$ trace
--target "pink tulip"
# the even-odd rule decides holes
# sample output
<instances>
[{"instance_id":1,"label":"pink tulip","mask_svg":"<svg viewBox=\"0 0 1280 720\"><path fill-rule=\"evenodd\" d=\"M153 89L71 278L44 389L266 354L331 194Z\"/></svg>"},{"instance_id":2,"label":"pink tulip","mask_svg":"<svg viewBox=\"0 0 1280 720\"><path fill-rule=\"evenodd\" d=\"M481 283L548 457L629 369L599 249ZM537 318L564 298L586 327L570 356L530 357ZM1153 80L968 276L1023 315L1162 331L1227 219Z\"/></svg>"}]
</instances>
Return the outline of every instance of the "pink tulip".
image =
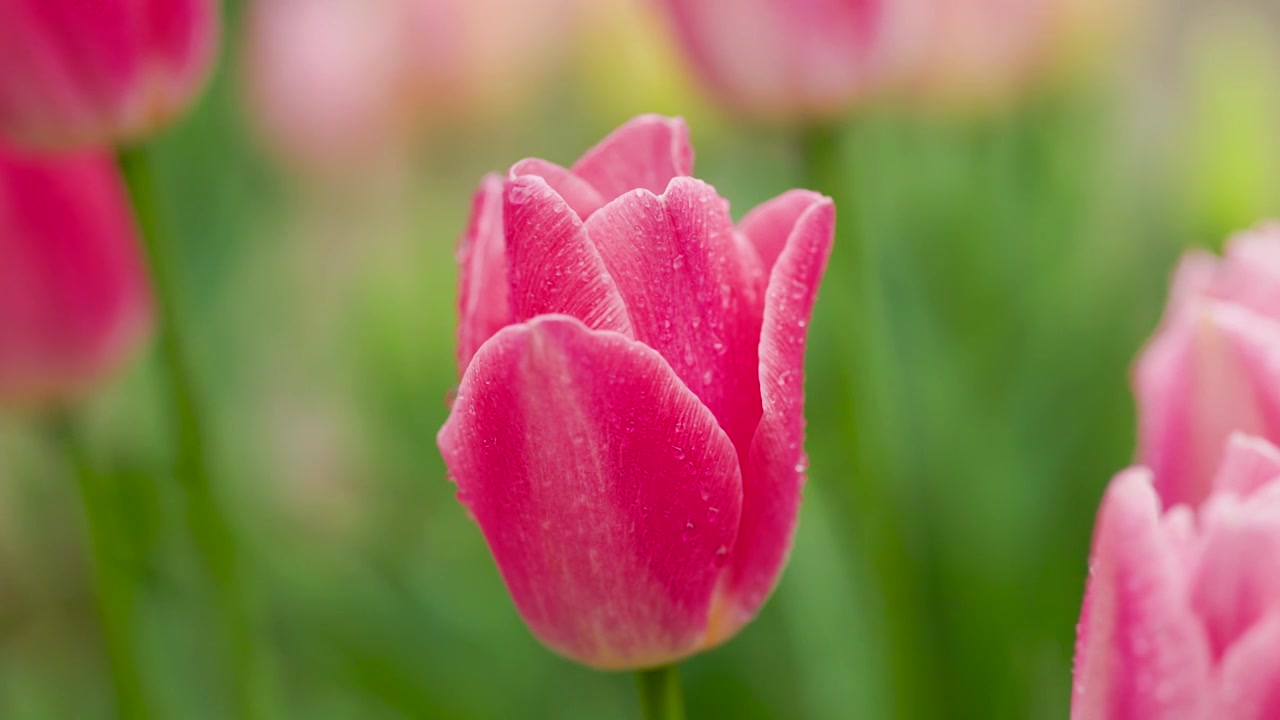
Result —
<instances>
[{"instance_id":1,"label":"pink tulip","mask_svg":"<svg viewBox=\"0 0 1280 720\"><path fill-rule=\"evenodd\" d=\"M186 108L202 84L213 59L217 23L216 6L212 0L0 0L0 134L17 143L42 146L105 145L129 142L149 135Z\"/></svg>"},{"instance_id":2,"label":"pink tulip","mask_svg":"<svg viewBox=\"0 0 1280 720\"><path fill-rule=\"evenodd\" d=\"M1199 251L1186 256L1179 268L1161 327L1141 355L1133 373L1139 414L1139 461L1152 469L1161 498L1167 503L1197 504L1208 496L1225 440L1232 431L1249 432L1280 442L1280 225L1269 225L1233 238L1222 261Z\"/></svg>"},{"instance_id":3,"label":"pink tulip","mask_svg":"<svg viewBox=\"0 0 1280 720\"><path fill-rule=\"evenodd\" d=\"M1280 717L1280 451L1262 439L1235 434L1229 441L1210 496L1196 511L1182 504L1163 512L1149 471L1139 467L1118 475L1105 496L1095 532L1090 574L1080 622L1071 718L1077 720L1267 720Z\"/></svg>"},{"instance_id":4,"label":"pink tulip","mask_svg":"<svg viewBox=\"0 0 1280 720\"><path fill-rule=\"evenodd\" d=\"M414 91L427 122L436 123L488 116L512 107L519 99L528 98L571 45L577 0L401 0L409 13L404 27L411 33L406 60Z\"/></svg>"},{"instance_id":5,"label":"pink tulip","mask_svg":"<svg viewBox=\"0 0 1280 720\"><path fill-rule=\"evenodd\" d=\"M923 104L953 106L982 106L1007 100L1017 94L1045 65L1053 48L1057 5L1082 2L1078 0L929 0L924 2L900 2L893 6L892 19L894 91Z\"/></svg>"},{"instance_id":6,"label":"pink tulip","mask_svg":"<svg viewBox=\"0 0 1280 720\"><path fill-rule=\"evenodd\" d=\"M250 8L245 79L254 122L269 146L289 161L312 168L346 171L393 148L402 148L414 122L410 111L406 62L407 42L412 39L404 30L407 14L405 0L257 0Z\"/></svg>"},{"instance_id":7,"label":"pink tulip","mask_svg":"<svg viewBox=\"0 0 1280 720\"><path fill-rule=\"evenodd\" d=\"M149 294L126 194L111 159L99 153L44 157L27 156L0 146L0 293L0 404L41 407L75 401L108 377L148 333L151 320Z\"/></svg>"},{"instance_id":8,"label":"pink tulip","mask_svg":"<svg viewBox=\"0 0 1280 720\"><path fill-rule=\"evenodd\" d=\"M701 81L724 102L737 110L768 117L799 118L831 116L844 111L867 95L876 79L884 37L885 0L660 0L679 41Z\"/></svg>"},{"instance_id":9,"label":"pink tulip","mask_svg":"<svg viewBox=\"0 0 1280 720\"><path fill-rule=\"evenodd\" d=\"M477 519L520 612L536 636L555 651L599 668L634 668L666 663L724 642L755 615L774 585L788 554L804 477L803 359L808 319L832 241L835 208L828 197L792 190L750 212L736 228L715 189L689 176L693 156L684 122L645 115L623 126L567 169L536 158L518 162L504 179L488 177L477 194L470 226L461 243L459 358L464 374L451 414L437 439L462 501Z\"/></svg>"}]
</instances>

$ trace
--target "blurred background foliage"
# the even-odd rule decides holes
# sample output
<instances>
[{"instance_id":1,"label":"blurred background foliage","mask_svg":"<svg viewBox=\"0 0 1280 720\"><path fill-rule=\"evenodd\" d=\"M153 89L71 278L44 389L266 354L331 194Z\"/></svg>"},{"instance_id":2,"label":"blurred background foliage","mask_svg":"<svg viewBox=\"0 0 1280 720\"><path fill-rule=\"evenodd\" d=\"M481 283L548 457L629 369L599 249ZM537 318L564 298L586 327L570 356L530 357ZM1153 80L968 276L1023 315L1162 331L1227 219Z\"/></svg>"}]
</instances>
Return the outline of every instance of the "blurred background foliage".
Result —
<instances>
[{"instance_id":1,"label":"blurred background foliage","mask_svg":"<svg viewBox=\"0 0 1280 720\"><path fill-rule=\"evenodd\" d=\"M1280 12L1267 2L1172 0L1155 7L1115 51L1035 87L1005 108L942 114L875 106L850 118L843 134L841 228L867 239L874 276L871 364L880 380L856 412L875 427L878 481L873 491L849 482L845 397L814 382L839 375L847 316L840 288L825 287L815 323L808 384L811 475L791 563L766 610L735 641L682 665L691 718L1065 718L1072 649L1094 512L1105 482L1131 459L1134 424L1127 376L1132 358L1158 319L1172 263L1188 245L1218 247L1228 234L1280 213ZM702 99L657 19L637 2L595 2L548 45L558 51L538 77L495 92L501 103L440 96L435 123L366 164L307 169L273 151L246 113L245 7L227 8L225 62L198 110L159 145L160 174L182 246L181 271L200 371L215 414L215 454L248 566L276 709L284 718L637 718L631 676L597 673L560 660L538 645L520 622L478 530L456 500L433 441L457 375L453 350L455 249L478 177L530 154L566 163L621 122L640 111L681 114L693 128L698 174L731 200L736 214L804 180L797 139L781 128L742 124ZM79 507L54 444L20 417L0 418L0 718L109 718L111 686L97 632ZM165 460L152 364L144 360L90 409L93 449L129 522L126 564L141 576L146 662L166 718L229 718L221 643L201 575L191 567L176 490L155 480Z\"/></svg>"}]
</instances>

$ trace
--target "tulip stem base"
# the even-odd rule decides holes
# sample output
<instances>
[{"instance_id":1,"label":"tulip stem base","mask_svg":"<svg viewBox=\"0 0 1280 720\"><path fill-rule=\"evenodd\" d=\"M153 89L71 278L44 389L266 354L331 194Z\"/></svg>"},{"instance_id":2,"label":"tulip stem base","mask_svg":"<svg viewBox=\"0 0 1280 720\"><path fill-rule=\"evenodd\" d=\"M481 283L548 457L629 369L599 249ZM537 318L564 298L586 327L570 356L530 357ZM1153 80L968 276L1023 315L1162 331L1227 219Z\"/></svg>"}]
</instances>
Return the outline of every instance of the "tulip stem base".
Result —
<instances>
[{"instance_id":1,"label":"tulip stem base","mask_svg":"<svg viewBox=\"0 0 1280 720\"><path fill-rule=\"evenodd\" d=\"M154 717L146 690L136 640L135 588L132 576L121 562L126 553L120 542L121 517L115 511L117 505L105 482L107 478L96 472L72 419L66 416L54 417L49 429L50 436L65 459L70 474L74 475L83 503L91 554L98 610L116 698L117 713L122 720L143 720Z\"/></svg>"},{"instance_id":2,"label":"tulip stem base","mask_svg":"<svg viewBox=\"0 0 1280 720\"><path fill-rule=\"evenodd\" d=\"M642 718L646 720L684 720L685 716L681 686L677 667L675 664L636 672L637 687L639 692Z\"/></svg>"},{"instance_id":3,"label":"tulip stem base","mask_svg":"<svg viewBox=\"0 0 1280 720\"><path fill-rule=\"evenodd\" d=\"M160 363L167 389L171 427L175 435L175 473L184 491L188 520L202 563L214 586L214 598L232 658L239 712L236 716L252 720L265 716L257 686L260 681L259 662L239 559L231 524L216 495L207 449L205 420L189 358L180 303L173 244L164 221L150 159L144 146L120 149L117 162L127 185L136 218L146 247L159 320Z\"/></svg>"}]
</instances>

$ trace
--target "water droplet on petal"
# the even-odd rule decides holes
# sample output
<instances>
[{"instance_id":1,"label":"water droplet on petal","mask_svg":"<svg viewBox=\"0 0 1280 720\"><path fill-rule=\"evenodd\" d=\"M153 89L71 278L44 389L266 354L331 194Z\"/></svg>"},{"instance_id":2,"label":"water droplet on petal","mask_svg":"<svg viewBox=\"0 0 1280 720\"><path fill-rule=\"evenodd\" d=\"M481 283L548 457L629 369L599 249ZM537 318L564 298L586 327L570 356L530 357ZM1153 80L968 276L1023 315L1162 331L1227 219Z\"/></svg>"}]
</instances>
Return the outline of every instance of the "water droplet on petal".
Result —
<instances>
[{"instance_id":1,"label":"water droplet on petal","mask_svg":"<svg viewBox=\"0 0 1280 720\"><path fill-rule=\"evenodd\" d=\"M671 447L673 455L676 460L682 460L685 458L686 454L683 448L673 445Z\"/></svg>"}]
</instances>

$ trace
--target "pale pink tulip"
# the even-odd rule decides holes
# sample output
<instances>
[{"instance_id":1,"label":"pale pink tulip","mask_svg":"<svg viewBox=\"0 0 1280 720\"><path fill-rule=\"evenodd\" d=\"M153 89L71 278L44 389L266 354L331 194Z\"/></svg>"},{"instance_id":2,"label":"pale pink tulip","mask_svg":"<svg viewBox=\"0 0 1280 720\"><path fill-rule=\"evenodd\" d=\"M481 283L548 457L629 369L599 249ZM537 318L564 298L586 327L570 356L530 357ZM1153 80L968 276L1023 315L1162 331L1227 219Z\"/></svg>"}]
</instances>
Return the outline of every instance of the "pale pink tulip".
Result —
<instances>
[{"instance_id":1,"label":"pale pink tulip","mask_svg":"<svg viewBox=\"0 0 1280 720\"><path fill-rule=\"evenodd\" d=\"M831 116L845 111L868 95L878 78L887 2L881 0L660 0L678 39L700 80L722 101L736 110L766 117L795 119Z\"/></svg>"},{"instance_id":2,"label":"pale pink tulip","mask_svg":"<svg viewBox=\"0 0 1280 720\"><path fill-rule=\"evenodd\" d=\"M407 0L256 0L250 7L244 73L252 119L268 145L284 159L310 170L350 171L387 152L402 149L413 128L407 62L409 35L406 31Z\"/></svg>"},{"instance_id":3,"label":"pale pink tulip","mask_svg":"<svg viewBox=\"0 0 1280 720\"><path fill-rule=\"evenodd\" d=\"M1161 498L1167 503L1197 504L1208 495L1225 440L1233 430L1257 434L1274 441L1280 440L1280 226L1270 224L1232 239L1222 260L1202 252L1189 253L1179 267L1160 329L1141 354L1133 372L1139 419L1139 461L1152 469Z\"/></svg>"},{"instance_id":4,"label":"pale pink tulip","mask_svg":"<svg viewBox=\"0 0 1280 720\"><path fill-rule=\"evenodd\" d=\"M1044 67L1053 50L1057 4L1079 0L906 0L891 5L886 32L892 37L892 93L926 105L983 106L1008 100L1024 88Z\"/></svg>"},{"instance_id":5,"label":"pale pink tulip","mask_svg":"<svg viewBox=\"0 0 1280 720\"><path fill-rule=\"evenodd\" d=\"M0 405L41 408L75 401L109 377L146 335L151 325L150 305L138 243L124 188L111 158L99 153L37 157L0 147Z\"/></svg>"},{"instance_id":6,"label":"pale pink tulip","mask_svg":"<svg viewBox=\"0 0 1280 720\"><path fill-rule=\"evenodd\" d=\"M404 26L410 33L406 63L414 93L426 122L436 124L488 116L510 109L534 94L573 41L577 0L397 0L407 5L408 17Z\"/></svg>"},{"instance_id":7,"label":"pale pink tulip","mask_svg":"<svg viewBox=\"0 0 1280 720\"><path fill-rule=\"evenodd\" d=\"M832 241L835 209L828 197L792 190L752 211L735 228L726 203L709 185L691 178L692 152L683 122L645 115L626 124L567 169L539 159L521 160L504 179L487 177L476 197L470 226L461 243L459 359L464 372L458 396L437 440L462 500L479 522L519 611L536 636L555 651L597 668L636 668L669 662L723 642L754 616L774 585L788 554L804 477L803 359L808 319Z\"/></svg>"},{"instance_id":8,"label":"pale pink tulip","mask_svg":"<svg viewBox=\"0 0 1280 720\"><path fill-rule=\"evenodd\" d=\"M190 104L208 73L215 50L217 12L214 0L0 0L0 134L17 143L41 146L109 145L137 140L157 130Z\"/></svg>"},{"instance_id":9,"label":"pale pink tulip","mask_svg":"<svg viewBox=\"0 0 1280 720\"><path fill-rule=\"evenodd\" d=\"M1090 574L1079 626L1071 718L1075 720L1269 720L1280 716L1280 451L1262 439L1236 434L1229 441L1210 496L1196 511L1181 504L1162 512L1150 470L1139 468L1124 472L1113 481L1104 499L1095 532Z\"/></svg>"}]
</instances>

